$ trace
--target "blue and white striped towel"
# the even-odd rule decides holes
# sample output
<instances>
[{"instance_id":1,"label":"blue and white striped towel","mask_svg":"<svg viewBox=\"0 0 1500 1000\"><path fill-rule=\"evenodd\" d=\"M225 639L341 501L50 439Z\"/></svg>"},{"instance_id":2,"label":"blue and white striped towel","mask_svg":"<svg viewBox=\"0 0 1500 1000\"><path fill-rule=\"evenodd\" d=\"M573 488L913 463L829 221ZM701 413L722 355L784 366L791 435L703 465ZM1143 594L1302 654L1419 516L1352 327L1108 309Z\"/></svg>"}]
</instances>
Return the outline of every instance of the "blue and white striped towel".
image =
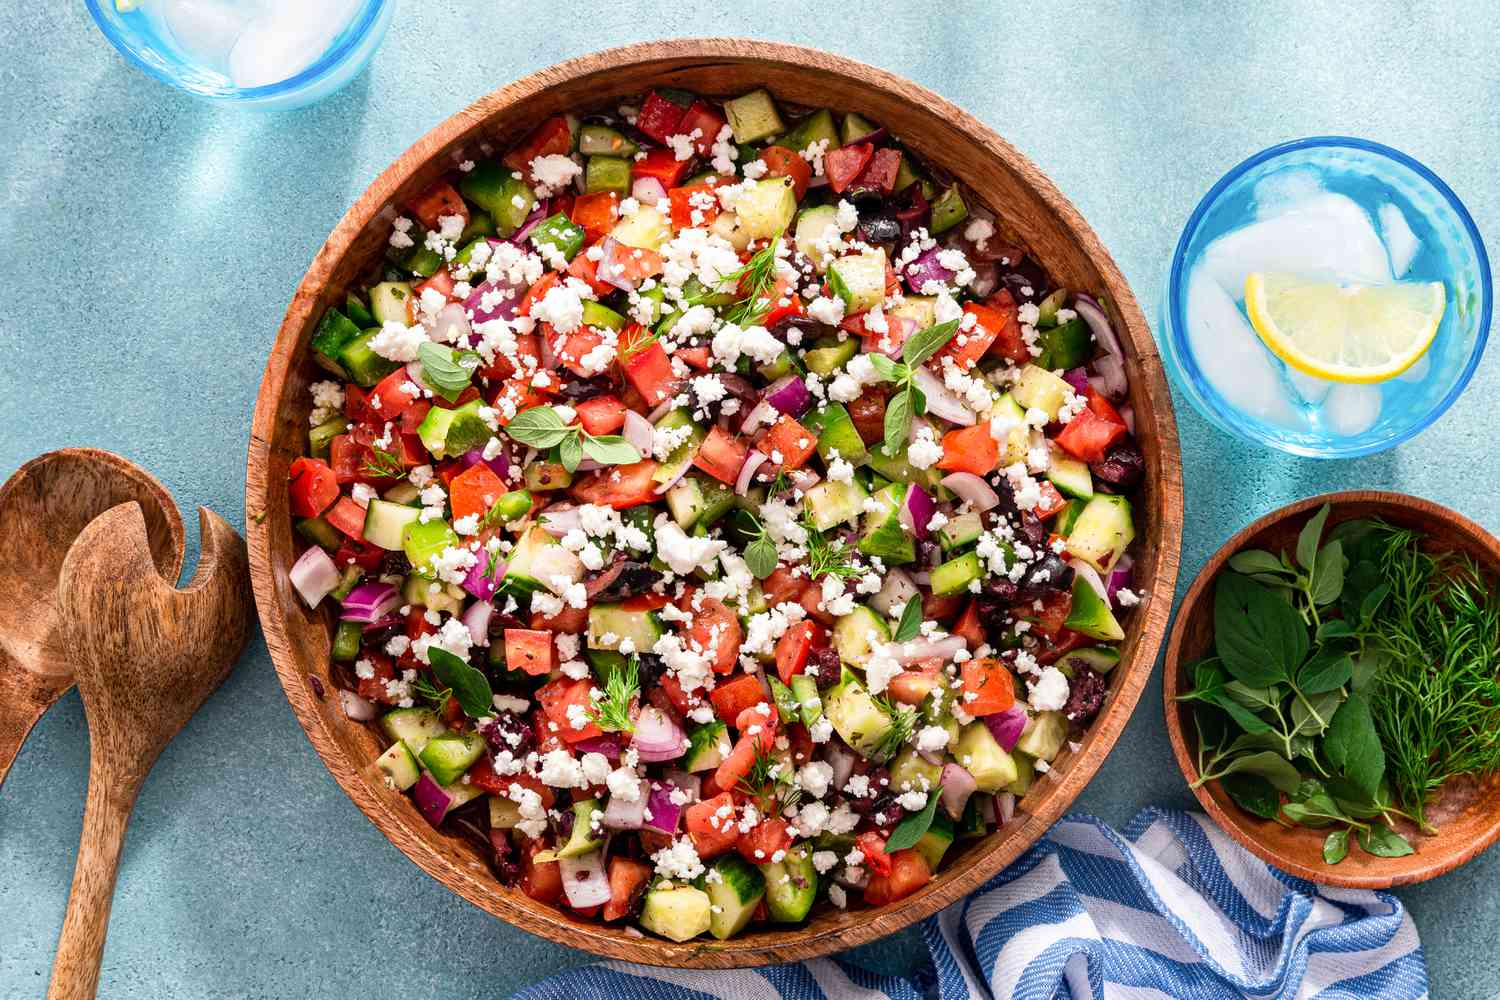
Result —
<instances>
[{"instance_id":1,"label":"blue and white striped towel","mask_svg":"<svg viewBox=\"0 0 1500 1000\"><path fill-rule=\"evenodd\" d=\"M1415 927L1399 901L1387 893L1324 888L1271 869L1227 838L1203 815L1148 809L1139 814L1122 835L1090 816L1068 816L1013 864L977 892L922 924L934 965L915 981L870 974L842 961L825 959L753 970L704 972L608 962L566 972L517 994L517 1000L602 1000L606 998L786 1000L1017 998L1024 1000L1158 1000L1162 998L1315 998L1327 1000L1418 1000L1428 996L1426 967Z\"/></svg>"}]
</instances>

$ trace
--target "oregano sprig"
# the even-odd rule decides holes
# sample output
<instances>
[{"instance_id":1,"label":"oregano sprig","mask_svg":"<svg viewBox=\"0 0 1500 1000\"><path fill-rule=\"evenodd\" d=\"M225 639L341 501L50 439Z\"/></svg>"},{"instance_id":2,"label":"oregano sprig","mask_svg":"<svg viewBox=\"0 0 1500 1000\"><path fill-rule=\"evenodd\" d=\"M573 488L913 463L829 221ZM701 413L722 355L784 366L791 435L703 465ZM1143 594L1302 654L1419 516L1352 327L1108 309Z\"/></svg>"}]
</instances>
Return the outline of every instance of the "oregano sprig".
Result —
<instances>
[{"instance_id":1,"label":"oregano sprig","mask_svg":"<svg viewBox=\"0 0 1500 1000\"><path fill-rule=\"evenodd\" d=\"M558 461L570 472L575 472L585 455L602 465L632 464L643 460L638 450L620 435L592 435L581 427L565 424L555 408L548 406L537 406L519 413L505 428L507 435L518 442L542 450L558 448Z\"/></svg>"},{"instance_id":2,"label":"oregano sprig","mask_svg":"<svg viewBox=\"0 0 1500 1000\"><path fill-rule=\"evenodd\" d=\"M927 328L909 337L902 345L902 361L898 362L882 354L876 353L869 355L872 365L882 381L894 383L898 389L887 402L884 424L884 448L887 456L895 456L907 443L913 417L926 413L926 396L914 381L916 371L951 340L958 330L960 320L954 319Z\"/></svg>"}]
</instances>

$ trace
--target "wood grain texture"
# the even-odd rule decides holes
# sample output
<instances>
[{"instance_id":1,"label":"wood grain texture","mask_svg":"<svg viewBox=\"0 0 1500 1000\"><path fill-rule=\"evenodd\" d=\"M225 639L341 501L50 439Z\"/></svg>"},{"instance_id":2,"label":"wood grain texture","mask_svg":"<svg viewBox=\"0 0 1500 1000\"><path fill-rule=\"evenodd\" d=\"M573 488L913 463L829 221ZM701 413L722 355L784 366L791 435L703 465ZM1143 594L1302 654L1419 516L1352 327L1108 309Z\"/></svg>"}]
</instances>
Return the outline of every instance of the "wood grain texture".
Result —
<instances>
[{"instance_id":1,"label":"wood grain texture","mask_svg":"<svg viewBox=\"0 0 1500 1000\"><path fill-rule=\"evenodd\" d=\"M46 453L21 466L0 489L0 552L26 555L0 561L0 785L4 780L23 741L41 715L73 685L76 636L57 607L57 578L70 545L90 521L113 506L132 500L141 503L152 560L157 571L174 582L180 572L185 548L180 516L166 489L146 471L119 456L95 449L75 448Z\"/></svg>"},{"instance_id":2,"label":"wood grain texture","mask_svg":"<svg viewBox=\"0 0 1500 1000\"><path fill-rule=\"evenodd\" d=\"M1301 526L1325 503L1333 504L1327 527L1355 518L1378 518L1427 533L1432 551L1464 551L1500 580L1500 541L1474 522L1439 504L1404 494L1380 491L1345 491L1301 500L1260 518L1233 536L1207 563L1184 598L1173 627L1164 664L1163 697L1168 732L1178 764L1191 785L1200 778L1195 759L1197 740L1188 705L1174 699L1192 683L1184 668L1206 655L1213 642L1213 582L1233 554L1243 549L1294 550ZM1352 845L1347 859L1334 866L1322 862L1321 851L1327 831L1284 826L1240 810L1216 780L1193 790L1200 803L1221 827L1256 856L1284 871L1326 885L1376 890L1423 881L1445 874L1475 857L1500 838L1500 776L1483 782L1451 781L1433 808L1438 835L1422 835L1403 821L1402 828L1416 852L1403 858L1377 858Z\"/></svg>"},{"instance_id":3,"label":"wood grain texture","mask_svg":"<svg viewBox=\"0 0 1500 1000\"><path fill-rule=\"evenodd\" d=\"M131 501L107 510L82 530L63 563L58 582L59 606L76 633L76 680L89 722L90 776L80 848L47 996L52 1000L82 1000L95 996L120 856L131 811L148 772L163 749L226 676L247 641L251 613L248 564L244 543L226 521L200 507L201 552L196 573L182 591L155 570L141 505Z\"/></svg>"},{"instance_id":4,"label":"wood grain texture","mask_svg":"<svg viewBox=\"0 0 1500 1000\"><path fill-rule=\"evenodd\" d=\"M1079 214L1036 167L981 122L926 89L886 72L813 49L735 39L679 39L610 50L557 65L502 88L448 119L411 147L372 184L339 223L311 265L292 301L269 359L255 411L247 472L247 524L257 602L270 652L288 699L326 767L365 814L415 863L474 904L534 934L599 954L638 962L691 967L737 967L803 959L836 952L892 933L968 894L1034 842L1077 796L1114 744L1149 676L1165 632L1177 572L1181 531L1182 489L1176 428L1158 354L1140 308L1112 260ZM296 596L286 575L295 557L286 486L289 465L305 446L309 383L321 377L306 355L316 321L380 258L394 208L488 143L499 150L550 114L609 104L659 84L727 97L764 85L782 102L859 112L884 125L914 152L964 181L1064 286L1103 292L1126 348L1134 408L1149 472L1141 506L1143 603L1134 615L1106 707L1076 753L1067 753L1023 801L1012 824L956 852L937 879L911 897L885 909L817 912L806 926L750 933L733 940L677 943L629 936L622 927L583 922L498 885L481 857L464 840L434 831L402 794L388 790L372 770L380 744L372 730L344 719L334 698L320 698L309 678L330 689L328 612L310 613Z\"/></svg>"}]
</instances>

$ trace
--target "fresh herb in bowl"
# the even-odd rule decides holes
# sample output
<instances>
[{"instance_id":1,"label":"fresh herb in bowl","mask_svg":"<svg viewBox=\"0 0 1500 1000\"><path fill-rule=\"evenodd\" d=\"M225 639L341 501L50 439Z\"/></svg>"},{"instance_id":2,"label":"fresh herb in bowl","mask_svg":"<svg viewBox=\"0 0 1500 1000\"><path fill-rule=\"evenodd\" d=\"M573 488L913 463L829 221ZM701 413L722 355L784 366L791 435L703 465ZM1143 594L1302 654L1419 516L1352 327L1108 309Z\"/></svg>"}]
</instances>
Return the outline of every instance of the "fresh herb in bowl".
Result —
<instances>
[{"instance_id":1,"label":"fresh herb in bowl","mask_svg":"<svg viewBox=\"0 0 1500 1000\"><path fill-rule=\"evenodd\" d=\"M1324 535L1331 507L1326 505L1303 526L1293 553L1250 549L1236 553L1214 585L1214 654L1189 667L1193 686L1178 699L1196 703L1198 785L1217 779L1240 808L1270 820L1330 831L1323 845L1323 860L1333 865L1347 856L1351 838L1372 855L1397 858L1414 851L1397 825L1400 818L1424 833L1435 833L1428 811L1444 784L1458 775L1488 775L1500 768L1500 601L1474 561L1461 553L1430 553L1421 532L1370 519L1343 521Z\"/></svg>"}]
</instances>

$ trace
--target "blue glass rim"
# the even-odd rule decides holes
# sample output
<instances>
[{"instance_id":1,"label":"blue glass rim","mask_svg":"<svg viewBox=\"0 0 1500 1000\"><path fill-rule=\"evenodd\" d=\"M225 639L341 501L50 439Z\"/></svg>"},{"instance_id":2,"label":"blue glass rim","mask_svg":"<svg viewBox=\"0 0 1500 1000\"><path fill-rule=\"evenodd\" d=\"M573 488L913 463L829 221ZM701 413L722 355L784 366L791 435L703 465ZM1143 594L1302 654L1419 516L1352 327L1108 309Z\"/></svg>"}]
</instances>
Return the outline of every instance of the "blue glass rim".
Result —
<instances>
[{"instance_id":1,"label":"blue glass rim","mask_svg":"<svg viewBox=\"0 0 1500 1000\"><path fill-rule=\"evenodd\" d=\"M251 102L285 96L313 83L332 72L354 51L377 24L382 11L396 0L367 0L359 13L334 40L334 44L306 69L287 79L258 87L212 90L189 86L177 75L167 70L161 57L152 51L136 45L122 34L101 8L113 0L84 0L90 15L103 35L130 63L163 83L196 96L214 100Z\"/></svg>"},{"instance_id":2,"label":"blue glass rim","mask_svg":"<svg viewBox=\"0 0 1500 1000\"><path fill-rule=\"evenodd\" d=\"M1332 451L1314 450L1273 439L1251 427L1232 421L1223 413L1209 412L1210 420L1253 442L1306 457L1344 460L1378 453L1400 445L1433 424L1448 409L1468 385L1484 353L1491 324L1493 290L1488 255L1478 229L1466 207L1449 185L1421 162L1399 150L1374 141L1349 136L1323 135L1287 141L1259 151L1231 168L1202 197L1190 215L1174 250L1166 288L1167 330L1175 367L1180 369L1185 392L1206 410L1233 410L1206 381L1186 343L1183 294L1183 276L1188 248L1207 213L1226 189L1253 168L1287 153L1320 148L1348 148L1384 157L1406 167L1436 190L1452 209L1474 247L1481 288L1478 331L1471 354L1463 371L1450 389L1423 417L1388 439Z\"/></svg>"}]
</instances>

